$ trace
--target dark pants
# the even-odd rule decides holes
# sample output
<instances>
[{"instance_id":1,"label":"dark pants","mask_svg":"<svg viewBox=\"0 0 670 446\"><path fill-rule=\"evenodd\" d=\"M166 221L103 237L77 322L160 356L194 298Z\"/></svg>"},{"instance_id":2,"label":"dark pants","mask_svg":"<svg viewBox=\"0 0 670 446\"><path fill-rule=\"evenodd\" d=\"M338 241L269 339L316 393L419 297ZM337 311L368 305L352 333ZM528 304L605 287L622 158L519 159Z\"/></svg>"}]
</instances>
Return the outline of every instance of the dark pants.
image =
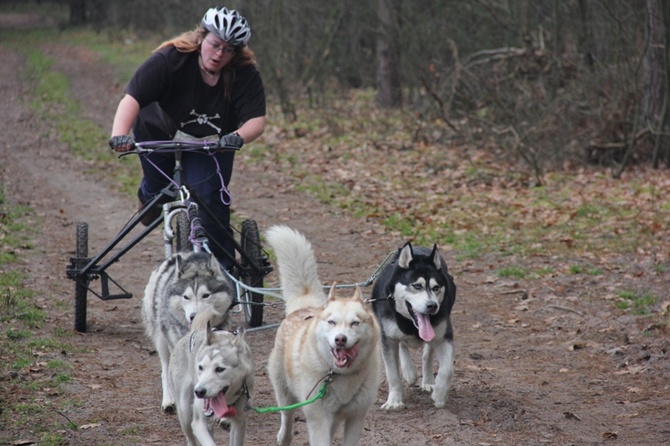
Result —
<instances>
[{"instance_id":1,"label":"dark pants","mask_svg":"<svg viewBox=\"0 0 670 446\"><path fill-rule=\"evenodd\" d=\"M197 196L211 212L211 216L201 208L199 215L204 229L210 242L209 246L213 254L217 258L224 268L229 268L232 264L225 252L234 258L235 252L231 237L226 235L225 230L231 235L230 224L230 204L224 204L223 200L231 201L227 191L221 192L224 184L227 188L231 178L234 156L234 152L223 152L212 156L200 153L182 153L183 182L191 194ZM175 159L174 155L152 154L145 157L140 157L144 175L138 192L138 196L141 202L145 203L167 186L170 180L165 176L172 178L174 174ZM217 158L220 175L217 171L217 164L213 158Z\"/></svg>"}]
</instances>

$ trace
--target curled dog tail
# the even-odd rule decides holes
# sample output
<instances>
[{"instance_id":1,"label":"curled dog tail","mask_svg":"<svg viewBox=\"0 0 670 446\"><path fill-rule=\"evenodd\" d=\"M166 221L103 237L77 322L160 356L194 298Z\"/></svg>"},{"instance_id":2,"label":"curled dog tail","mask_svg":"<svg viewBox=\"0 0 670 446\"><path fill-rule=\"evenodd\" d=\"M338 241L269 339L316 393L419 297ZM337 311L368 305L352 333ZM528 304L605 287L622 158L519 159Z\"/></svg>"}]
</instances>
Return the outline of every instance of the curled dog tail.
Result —
<instances>
[{"instance_id":1,"label":"curled dog tail","mask_svg":"<svg viewBox=\"0 0 670 446\"><path fill-rule=\"evenodd\" d=\"M204 310L198 313L197 313L193 320L191 324L191 330L193 331L206 329L208 322L212 321L214 314L208 310Z\"/></svg>"},{"instance_id":2,"label":"curled dog tail","mask_svg":"<svg viewBox=\"0 0 670 446\"><path fill-rule=\"evenodd\" d=\"M267 241L275 252L287 315L301 308L315 307L323 305L326 299L322 284L318 276L316 259L310 242L300 232L283 225L271 226L266 233Z\"/></svg>"}]
</instances>

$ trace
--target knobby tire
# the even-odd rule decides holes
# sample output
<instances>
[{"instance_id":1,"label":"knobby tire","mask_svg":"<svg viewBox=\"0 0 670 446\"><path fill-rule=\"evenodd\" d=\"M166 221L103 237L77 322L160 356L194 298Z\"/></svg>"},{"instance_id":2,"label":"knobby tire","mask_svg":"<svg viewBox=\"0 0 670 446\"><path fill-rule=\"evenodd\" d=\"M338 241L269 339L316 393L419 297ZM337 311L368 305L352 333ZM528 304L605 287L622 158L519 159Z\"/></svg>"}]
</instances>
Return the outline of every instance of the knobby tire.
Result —
<instances>
[{"instance_id":1,"label":"knobby tire","mask_svg":"<svg viewBox=\"0 0 670 446\"><path fill-rule=\"evenodd\" d=\"M75 282L75 312L74 329L79 332L86 332L87 318L87 294L89 282L88 274L83 275L77 275ZM76 228L75 268L79 269L86 266L88 259L88 223L84 222L78 222Z\"/></svg>"},{"instance_id":2,"label":"knobby tire","mask_svg":"<svg viewBox=\"0 0 670 446\"><path fill-rule=\"evenodd\" d=\"M189 239L190 235L191 229L190 223L186 214L186 212L179 212L176 216L176 226L174 244L175 242L175 252L190 251L193 249L192 245Z\"/></svg>"},{"instance_id":3,"label":"knobby tire","mask_svg":"<svg viewBox=\"0 0 670 446\"><path fill-rule=\"evenodd\" d=\"M264 275L261 269L263 265L263 256L261 248L260 237L257 224L254 220L244 220L241 227L241 238L240 245L247 259L243 255L240 263L244 270L241 274L241 280L245 285L257 288L262 288ZM260 327L263 323L263 294L244 289L241 298L246 321L250 327ZM248 264L252 261L252 265Z\"/></svg>"}]
</instances>

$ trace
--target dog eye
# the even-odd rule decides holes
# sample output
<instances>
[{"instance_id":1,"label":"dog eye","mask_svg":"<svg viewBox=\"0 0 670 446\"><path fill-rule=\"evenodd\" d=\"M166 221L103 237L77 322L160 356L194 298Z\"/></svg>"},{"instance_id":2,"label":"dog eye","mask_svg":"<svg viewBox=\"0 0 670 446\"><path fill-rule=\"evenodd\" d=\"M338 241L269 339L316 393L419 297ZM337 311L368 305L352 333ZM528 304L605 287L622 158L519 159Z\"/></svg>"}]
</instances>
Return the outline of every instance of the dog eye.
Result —
<instances>
[{"instance_id":1,"label":"dog eye","mask_svg":"<svg viewBox=\"0 0 670 446\"><path fill-rule=\"evenodd\" d=\"M331 320L329 320L327 321L329 325L335 325L335 321Z\"/></svg>"},{"instance_id":2,"label":"dog eye","mask_svg":"<svg viewBox=\"0 0 670 446\"><path fill-rule=\"evenodd\" d=\"M352 327L358 326L361 323L358 321L353 321L351 324Z\"/></svg>"},{"instance_id":3,"label":"dog eye","mask_svg":"<svg viewBox=\"0 0 670 446\"><path fill-rule=\"evenodd\" d=\"M414 289L419 291L423 289L423 285L419 283L416 283L412 284L412 286Z\"/></svg>"},{"instance_id":4,"label":"dog eye","mask_svg":"<svg viewBox=\"0 0 670 446\"><path fill-rule=\"evenodd\" d=\"M210 294L208 293L204 294L203 294L202 298L205 299L209 298L210 296Z\"/></svg>"},{"instance_id":5,"label":"dog eye","mask_svg":"<svg viewBox=\"0 0 670 446\"><path fill-rule=\"evenodd\" d=\"M203 366L201 365L199 365L198 368L199 371L203 371Z\"/></svg>"},{"instance_id":6,"label":"dog eye","mask_svg":"<svg viewBox=\"0 0 670 446\"><path fill-rule=\"evenodd\" d=\"M190 297L187 295L183 295L183 299L186 300L190 300Z\"/></svg>"},{"instance_id":7,"label":"dog eye","mask_svg":"<svg viewBox=\"0 0 670 446\"><path fill-rule=\"evenodd\" d=\"M440 286L439 286L435 285L437 286L432 287L432 291L435 292L437 292L440 288Z\"/></svg>"},{"instance_id":8,"label":"dog eye","mask_svg":"<svg viewBox=\"0 0 670 446\"><path fill-rule=\"evenodd\" d=\"M217 372L215 373L223 373L225 370L225 368L221 367L216 367L215 371Z\"/></svg>"}]
</instances>

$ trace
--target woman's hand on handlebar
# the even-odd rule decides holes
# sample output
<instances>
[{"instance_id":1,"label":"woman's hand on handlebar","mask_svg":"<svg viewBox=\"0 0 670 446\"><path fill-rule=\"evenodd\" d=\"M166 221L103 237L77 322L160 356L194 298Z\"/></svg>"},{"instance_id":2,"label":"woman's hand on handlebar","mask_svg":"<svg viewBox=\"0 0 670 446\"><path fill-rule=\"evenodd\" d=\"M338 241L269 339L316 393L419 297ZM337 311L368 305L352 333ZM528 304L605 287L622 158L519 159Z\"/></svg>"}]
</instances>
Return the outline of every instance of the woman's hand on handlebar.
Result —
<instances>
[{"instance_id":1,"label":"woman's hand on handlebar","mask_svg":"<svg viewBox=\"0 0 670 446\"><path fill-rule=\"evenodd\" d=\"M135 149L135 142L132 136L128 135L117 135L110 138L108 142L112 150L119 152L127 152L131 150Z\"/></svg>"},{"instance_id":2,"label":"woman's hand on handlebar","mask_svg":"<svg viewBox=\"0 0 670 446\"><path fill-rule=\"evenodd\" d=\"M235 133L231 133L224 135L220 138L219 142L220 148L225 149L235 149L235 150L239 149L243 146L244 142L243 138L239 134Z\"/></svg>"}]
</instances>

